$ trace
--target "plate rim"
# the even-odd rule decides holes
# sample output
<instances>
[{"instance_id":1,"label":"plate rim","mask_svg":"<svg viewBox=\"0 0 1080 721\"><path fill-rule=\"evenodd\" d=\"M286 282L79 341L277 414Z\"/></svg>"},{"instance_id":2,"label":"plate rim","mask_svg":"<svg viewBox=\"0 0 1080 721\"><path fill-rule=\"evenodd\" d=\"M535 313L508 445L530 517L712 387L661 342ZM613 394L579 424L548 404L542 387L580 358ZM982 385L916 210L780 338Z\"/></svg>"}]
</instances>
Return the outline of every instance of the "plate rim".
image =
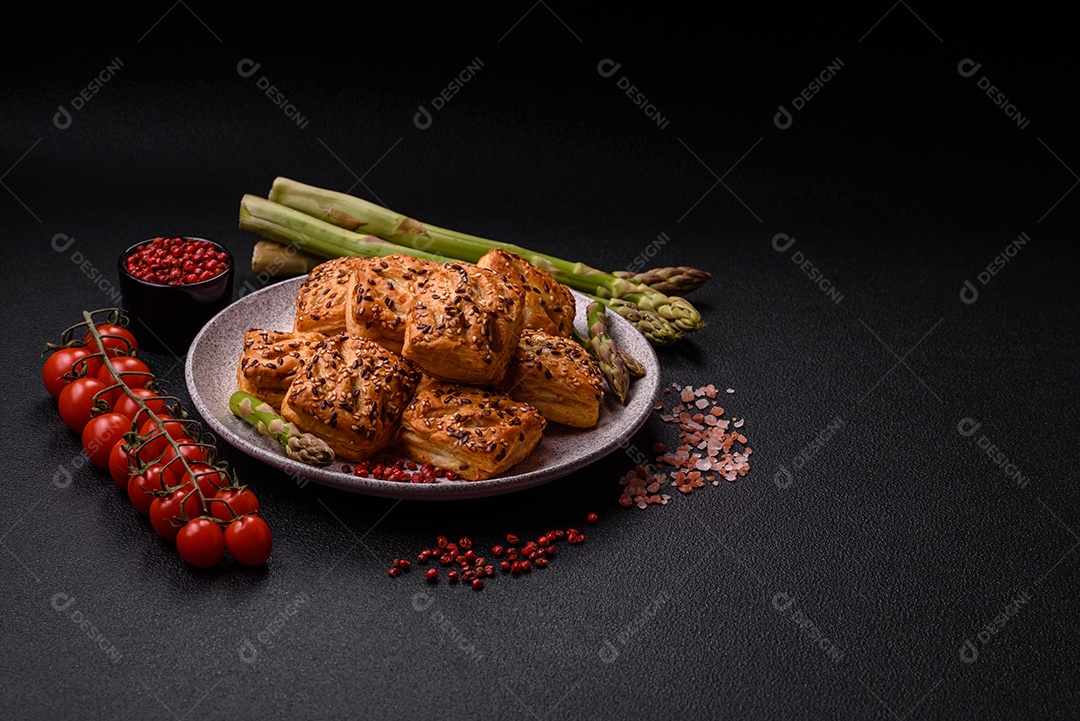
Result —
<instances>
[{"instance_id":1,"label":"plate rim","mask_svg":"<svg viewBox=\"0 0 1080 721\"><path fill-rule=\"evenodd\" d=\"M522 473L477 481L460 481L431 484L406 483L345 476L340 470L332 470L337 464L351 465L341 460L327 467L315 467L296 461L265 445L272 442L261 437L243 438L219 420L217 415L206 403L198 389L194 374L194 363L206 334L241 304L257 303L258 296L274 291L281 292L280 286L292 283L299 286L307 276L298 276L273 283L238 298L208 321L192 341L185 357L185 383L193 404L205 423L219 440L223 440L240 452L279 470L294 479L303 478L322 485L349 492L378 497L414 500L464 500L506 494L535 487L562 478L599 460L623 446L646 422L652 411L652 406L661 386L659 361L652 346L629 321L614 313L609 313L609 323L617 336L630 331L641 339L641 345L648 350L651 362L639 358L645 367L657 369L632 383L633 395L648 394L648 402L638 414L607 442L584 454L569 460ZM589 297L571 288L576 302Z\"/></svg>"}]
</instances>

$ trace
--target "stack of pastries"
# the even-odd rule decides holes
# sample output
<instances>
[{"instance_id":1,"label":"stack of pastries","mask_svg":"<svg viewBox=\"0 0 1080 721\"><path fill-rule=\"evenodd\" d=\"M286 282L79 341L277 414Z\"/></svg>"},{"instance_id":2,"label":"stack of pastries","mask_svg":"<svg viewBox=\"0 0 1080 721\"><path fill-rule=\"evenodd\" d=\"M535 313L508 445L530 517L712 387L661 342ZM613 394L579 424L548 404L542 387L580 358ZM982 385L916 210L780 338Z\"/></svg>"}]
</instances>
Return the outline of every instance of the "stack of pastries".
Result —
<instances>
[{"instance_id":1,"label":"stack of pastries","mask_svg":"<svg viewBox=\"0 0 1080 721\"><path fill-rule=\"evenodd\" d=\"M598 365L573 338L575 303L572 293L545 271L513 253L496 249L483 256L476 265L454 262L443 264L402 254L378 258L337 258L314 268L298 291L293 329L285 332L254 329L246 333L237 372L238 386L278 408L283 417L326 441L341 459L356 461L371 459L395 440L412 460L435 465L468 480L482 480L505 472L533 452L549 422L584 428L597 425L605 385Z\"/></svg>"}]
</instances>

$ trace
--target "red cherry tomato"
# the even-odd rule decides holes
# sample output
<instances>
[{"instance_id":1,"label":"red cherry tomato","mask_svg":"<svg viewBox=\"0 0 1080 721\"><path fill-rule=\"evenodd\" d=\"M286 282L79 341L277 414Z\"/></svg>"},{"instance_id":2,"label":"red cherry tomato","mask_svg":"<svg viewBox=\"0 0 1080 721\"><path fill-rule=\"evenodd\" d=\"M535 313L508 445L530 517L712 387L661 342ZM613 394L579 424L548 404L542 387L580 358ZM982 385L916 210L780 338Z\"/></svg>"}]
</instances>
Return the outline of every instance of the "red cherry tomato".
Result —
<instances>
[{"instance_id":1,"label":"red cherry tomato","mask_svg":"<svg viewBox=\"0 0 1080 721\"><path fill-rule=\"evenodd\" d=\"M177 460L178 454L173 447L169 445L159 461L163 467L163 477L169 485L177 485L181 483L183 476L187 473L183 463ZM190 438L177 438L176 441L179 447L179 456L187 460L189 464L196 463L208 463L211 458L211 452L206 447L198 445Z\"/></svg>"},{"instance_id":2,"label":"red cherry tomato","mask_svg":"<svg viewBox=\"0 0 1080 721\"><path fill-rule=\"evenodd\" d=\"M225 531L225 543L227 551L238 561L246 565L255 566L262 566L270 556L272 548L272 535L268 525L258 516L252 515L240 518L229 524Z\"/></svg>"},{"instance_id":3,"label":"red cherry tomato","mask_svg":"<svg viewBox=\"0 0 1080 721\"><path fill-rule=\"evenodd\" d=\"M97 331L102 337L102 345L105 349L105 353L111 357L122 355L133 355L138 349L138 345L134 336L129 330L114 324L103 324L96 327ZM88 331L84 339L84 344L96 349L92 334Z\"/></svg>"},{"instance_id":4,"label":"red cherry tomato","mask_svg":"<svg viewBox=\"0 0 1080 721\"><path fill-rule=\"evenodd\" d=\"M115 443L109 455L108 466L111 476L116 483L122 488L126 489L131 476L131 472L130 463L133 462L130 458L127 447L122 439ZM129 422L125 416L125 422Z\"/></svg>"},{"instance_id":5,"label":"red cherry tomato","mask_svg":"<svg viewBox=\"0 0 1080 721\"><path fill-rule=\"evenodd\" d=\"M91 418L82 431L82 446L87 456L94 465L100 468L108 469L111 451L115 445L122 440L124 434L130 430L130 422L125 416L115 413L107 413Z\"/></svg>"},{"instance_id":6,"label":"red cherry tomato","mask_svg":"<svg viewBox=\"0 0 1080 721\"><path fill-rule=\"evenodd\" d=\"M138 512L144 515L148 515L153 501L157 498L156 494L164 490L161 477L161 465L155 464L150 466L141 474L131 476L127 485L127 492L129 499Z\"/></svg>"},{"instance_id":7,"label":"red cherry tomato","mask_svg":"<svg viewBox=\"0 0 1080 721\"><path fill-rule=\"evenodd\" d=\"M182 524L187 520L198 517L202 513L201 502L197 491L191 486L184 486L167 495L155 498L150 505L149 514L152 526L161 536L169 540L175 540L179 531L180 526L173 523Z\"/></svg>"},{"instance_id":8,"label":"red cherry tomato","mask_svg":"<svg viewBox=\"0 0 1080 721\"><path fill-rule=\"evenodd\" d=\"M116 401L112 410L135 420L140 424L146 420L146 413L139 407L137 403L124 392ZM168 409L165 401L157 397L157 393L144 388L137 388L132 390L133 394L139 397L155 415L168 414Z\"/></svg>"},{"instance_id":9,"label":"red cherry tomato","mask_svg":"<svg viewBox=\"0 0 1080 721\"><path fill-rule=\"evenodd\" d=\"M134 451L139 460L143 462L149 462L161 456L170 446L167 437L178 439L186 438L186 424L166 414L157 414L158 419L162 421L161 427L152 418L147 418L139 428L139 435L145 439L142 445Z\"/></svg>"},{"instance_id":10,"label":"red cherry tomato","mask_svg":"<svg viewBox=\"0 0 1080 721\"><path fill-rule=\"evenodd\" d=\"M208 568L214 566L221 560L225 549L225 543L223 534L217 523L205 518L198 518L187 523L179 531L176 538L177 548L182 558L191 565L202 568Z\"/></svg>"},{"instance_id":11,"label":"red cherry tomato","mask_svg":"<svg viewBox=\"0 0 1080 721\"><path fill-rule=\"evenodd\" d=\"M111 364L124 383L130 388L142 388L154 378L148 366L140 359L132 357L121 356L110 359ZM115 386L118 382L115 376L108 366L102 365L98 372L96 377L108 386ZM115 389L108 392L107 397L112 406L122 393L121 389Z\"/></svg>"},{"instance_id":12,"label":"red cherry tomato","mask_svg":"<svg viewBox=\"0 0 1080 721\"><path fill-rule=\"evenodd\" d=\"M71 347L57 350L47 358L42 370L42 378L47 391L54 399L59 397L61 391L71 382L63 377L74 371L82 372L85 377L95 377L101 365L100 357L88 358L91 354L90 350L84 347Z\"/></svg>"},{"instance_id":13,"label":"red cherry tomato","mask_svg":"<svg viewBox=\"0 0 1080 721\"><path fill-rule=\"evenodd\" d=\"M185 470L181 477L181 482L186 486L195 480L204 497L208 499L215 497L219 490L230 485L231 480L226 473L205 463L189 463L190 473Z\"/></svg>"},{"instance_id":14,"label":"red cherry tomato","mask_svg":"<svg viewBox=\"0 0 1080 721\"><path fill-rule=\"evenodd\" d=\"M59 411L62 419L71 430L80 434L91 418L94 408L95 400L94 396L105 388L105 385L95 378L80 378L67 385L61 392L59 398Z\"/></svg>"},{"instance_id":15,"label":"red cherry tomato","mask_svg":"<svg viewBox=\"0 0 1080 721\"><path fill-rule=\"evenodd\" d=\"M221 489L213 498L227 503L209 503L211 513L214 517L227 522L237 517L249 514L258 515L260 509L260 505L254 493L249 488Z\"/></svg>"}]
</instances>

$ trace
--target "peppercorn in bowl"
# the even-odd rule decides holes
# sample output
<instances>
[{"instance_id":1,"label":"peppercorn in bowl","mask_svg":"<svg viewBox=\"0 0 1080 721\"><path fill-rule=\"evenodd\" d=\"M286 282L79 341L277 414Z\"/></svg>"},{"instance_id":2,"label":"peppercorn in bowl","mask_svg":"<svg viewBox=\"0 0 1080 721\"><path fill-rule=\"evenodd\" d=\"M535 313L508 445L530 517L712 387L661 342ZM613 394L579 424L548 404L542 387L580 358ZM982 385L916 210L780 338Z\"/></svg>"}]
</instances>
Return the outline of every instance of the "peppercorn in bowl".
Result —
<instances>
[{"instance_id":1,"label":"peppercorn in bowl","mask_svg":"<svg viewBox=\"0 0 1080 721\"><path fill-rule=\"evenodd\" d=\"M152 351L181 355L186 352L192 340L205 324L232 301L234 278L234 261L230 252L222 245L204 238L181 236L159 236L133 245L122 254L118 262L119 286L123 297L122 304L131 319L133 326L140 329L145 339L142 345Z\"/></svg>"}]
</instances>

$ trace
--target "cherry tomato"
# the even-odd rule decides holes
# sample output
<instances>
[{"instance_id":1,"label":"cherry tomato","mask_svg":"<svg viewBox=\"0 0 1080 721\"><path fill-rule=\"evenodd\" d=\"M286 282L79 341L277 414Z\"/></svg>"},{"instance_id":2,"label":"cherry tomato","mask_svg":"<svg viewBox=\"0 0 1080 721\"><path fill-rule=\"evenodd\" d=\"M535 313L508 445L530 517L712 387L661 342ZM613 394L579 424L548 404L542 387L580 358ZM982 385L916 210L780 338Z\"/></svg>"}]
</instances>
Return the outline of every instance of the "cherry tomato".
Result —
<instances>
[{"instance_id":1,"label":"cherry tomato","mask_svg":"<svg viewBox=\"0 0 1080 721\"><path fill-rule=\"evenodd\" d=\"M169 485L178 485L186 473L183 463L177 460L178 454L173 447L169 446L165 451L160 460L163 469L162 476ZM212 453L205 447L198 445L192 438L177 438L176 442L179 447L179 455L187 460L189 464L194 463L208 463Z\"/></svg>"},{"instance_id":2,"label":"cherry tomato","mask_svg":"<svg viewBox=\"0 0 1080 721\"><path fill-rule=\"evenodd\" d=\"M242 517L229 524L224 533L226 549L238 562L252 566L262 566L270 556L272 547L272 535L268 525L260 516L251 515Z\"/></svg>"},{"instance_id":3,"label":"cherry tomato","mask_svg":"<svg viewBox=\"0 0 1080 721\"><path fill-rule=\"evenodd\" d=\"M84 375L88 377L95 377L97 372L101 365L100 357L88 358L92 353L86 347L72 347L57 350L46 360L42 370L42 378L47 391L54 399L59 397L61 392L70 382L63 377L75 370L85 371ZM83 361L76 369L75 365L78 361Z\"/></svg>"},{"instance_id":4,"label":"cherry tomato","mask_svg":"<svg viewBox=\"0 0 1080 721\"><path fill-rule=\"evenodd\" d=\"M130 465L131 460L126 445L122 439L115 443L109 455L108 466L111 476L116 483L122 488L126 489L131 475Z\"/></svg>"},{"instance_id":5,"label":"cherry tomato","mask_svg":"<svg viewBox=\"0 0 1080 721\"><path fill-rule=\"evenodd\" d=\"M144 411L124 392L116 401L113 407L113 411L119 413L137 421L141 424L147 417ZM140 398L155 415L168 414L168 409L164 400L157 398L158 394L145 388L137 388L132 390L133 394Z\"/></svg>"},{"instance_id":6,"label":"cherry tomato","mask_svg":"<svg viewBox=\"0 0 1080 721\"><path fill-rule=\"evenodd\" d=\"M202 514L201 503L198 493L192 486L188 485L180 488L165 496L154 498L150 506L149 513L152 526L161 536L169 540L175 540L179 531L179 526L174 526L172 522L182 523L184 518L192 519Z\"/></svg>"},{"instance_id":7,"label":"cherry tomato","mask_svg":"<svg viewBox=\"0 0 1080 721\"><path fill-rule=\"evenodd\" d=\"M127 484L127 492L129 499L138 512L144 515L148 515L153 501L158 497L154 494L164 491L161 476L161 465L155 464L150 466L141 474L131 476Z\"/></svg>"},{"instance_id":8,"label":"cherry tomato","mask_svg":"<svg viewBox=\"0 0 1080 721\"><path fill-rule=\"evenodd\" d=\"M142 445L134 451L138 459L143 462L148 462L162 456L163 452L170 447L167 436L175 439L186 438L185 428L187 424L174 419L171 415L163 414L155 414L162 423L160 427L153 419L147 418L139 428L139 435L145 439Z\"/></svg>"},{"instance_id":9,"label":"cherry tomato","mask_svg":"<svg viewBox=\"0 0 1080 721\"><path fill-rule=\"evenodd\" d=\"M182 527L176 537L177 548L182 558L191 565L201 568L208 568L217 564L222 558L225 548L225 543L223 534L217 523L205 518L198 518L189 522Z\"/></svg>"},{"instance_id":10,"label":"cherry tomato","mask_svg":"<svg viewBox=\"0 0 1080 721\"><path fill-rule=\"evenodd\" d=\"M89 419L82 432L82 445L87 456L94 465L100 468L108 469L112 450L115 445L122 440L124 434L130 430L130 422L125 416L115 413L106 413Z\"/></svg>"},{"instance_id":11,"label":"cherry tomato","mask_svg":"<svg viewBox=\"0 0 1080 721\"><path fill-rule=\"evenodd\" d=\"M229 503L210 503L210 511L214 517L227 522L237 517L248 514L259 515L260 505L254 493L246 487L238 489L221 489L213 498Z\"/></svg>"},{"instance_id":12,"label":"cherry tomato","mask_svg":"<svg viewBox=\"0 0 1080 721\"><path fill-rule=\"evenodd\" d=\"M230 485L231 481L227 474L205 463L189 463L190 473L183 471L180 482L186 486L190 485L193 479L197 482L199 488L206 499L214 498L219 490Z\"/></svg>"},{"instance_id":13,"label":"cherry tomato","mask_svg":"<svg viewBox=\"0 0 1080 721\"><path fill-rule=\"evenodd\" d=\"M91 418L95 402L94 396L106 387L97 378L80 378L67 385L61 392L59 398L59 411L62 419L69 428L80 434Z\"/></svg>"},{"instance_id":14,"label":"cherry tomato","mask_svg":"<svg viewBox=\"0 0 1080 721\"><path fill-rule=\"evenodd\" d=\"M129 330L114 324L103 324L96 327L98 332L102 337L102 344L107 355L114 357L122 355L131 355L138 350L138 345L134 336ZM88 331L84 339L84 345L96 347L92 334Z\"/></svg>"},{"instance_id":15,"label":"cherry tomato","mask_svg":"<svg viewBox=\"0 0 1080 721\"><path fill-rule=\"evenodd\" d=\"M149 368L142 360L133 357L121 356L109 360L122 380L129 388L142 388L154 378ZM98 372L96 377L108 386L112 386L117 384L116 376L109 370L108 366L102 365ZM111 406L124 391L115 389L106 394Z\"/></svg>"}]
</instances>

